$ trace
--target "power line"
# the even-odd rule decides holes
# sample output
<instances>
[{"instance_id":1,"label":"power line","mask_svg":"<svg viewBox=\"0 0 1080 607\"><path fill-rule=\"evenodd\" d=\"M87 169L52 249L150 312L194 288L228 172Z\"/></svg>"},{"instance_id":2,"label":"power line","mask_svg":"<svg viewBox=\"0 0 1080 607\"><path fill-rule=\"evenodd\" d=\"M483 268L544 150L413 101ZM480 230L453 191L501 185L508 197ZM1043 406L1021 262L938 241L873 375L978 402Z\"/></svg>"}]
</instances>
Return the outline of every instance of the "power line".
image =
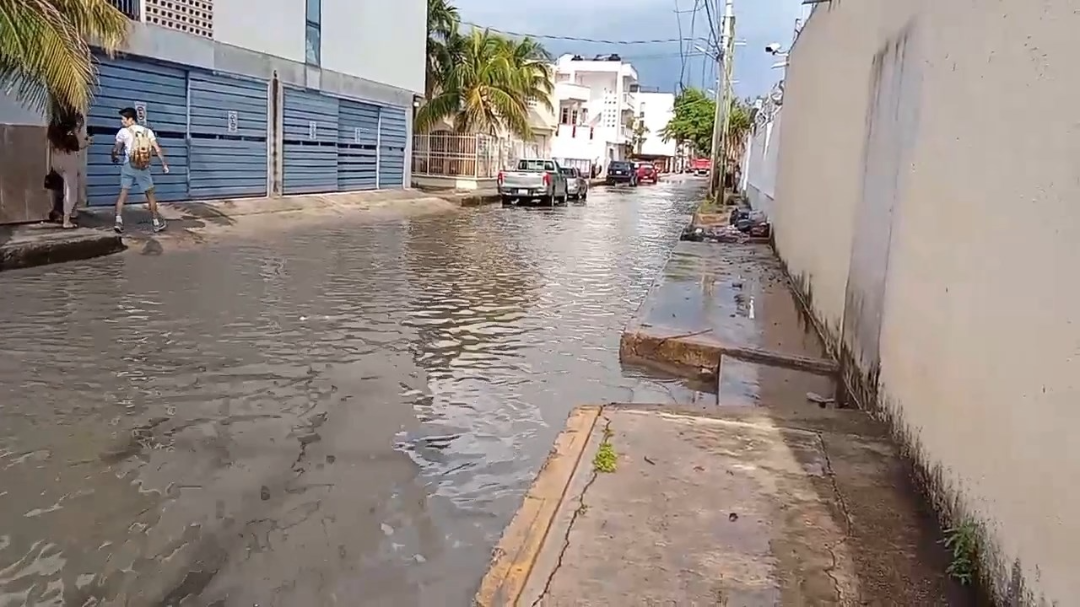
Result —
<instances>
[{"instance_id":1,"label":"power line","mask_svg":"<svg viewBox=\"0 0 1080 607\"><path fill-rule=\"evenodd\" d=\"M684 45L680 42L679 48L680 60L680 74L679 83L681 87L685 75L686 65L686 58L684 50ZM683 37L681 23L681 12L679 8L679 0L674 0L675 6L675 14L680 41Z\"/></svg>"},{"instance_id":2,"label":"power line","mask_svg":"<svg viewBox=\"0 0 1080 607\"><path fill-rule=\"evenodd\" d=\"M472 22L462 21L462 24L479 29L485 29L513 37L568 41L594 44L617 45L637 45L694 42L695 38L676 38L641 40L622 40L598 39L568 36L539 34L518 32L480 25Z\"/></svg>"}]
</instances>

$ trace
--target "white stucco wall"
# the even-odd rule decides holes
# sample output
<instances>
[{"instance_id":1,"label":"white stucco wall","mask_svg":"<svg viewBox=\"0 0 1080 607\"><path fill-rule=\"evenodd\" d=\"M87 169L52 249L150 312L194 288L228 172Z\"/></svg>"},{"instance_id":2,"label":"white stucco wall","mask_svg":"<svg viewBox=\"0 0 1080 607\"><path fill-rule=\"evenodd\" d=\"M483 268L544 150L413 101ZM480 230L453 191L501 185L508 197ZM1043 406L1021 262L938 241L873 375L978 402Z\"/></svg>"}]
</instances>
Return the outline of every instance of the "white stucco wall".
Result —
<instances>
[{"instance_id":1,"label":"white stucco wall","mask_svg":"<svg viewBox=\"0 0 1080 607\"><path fill-rule=\"evenodd\" d=\"M975 521L985 532L982 561L1001 605L1070 605L1080 596L1079 526L1074 520L1080 497L1080 447L1073 429L1080 424L1080 287L1073 276L1080 259L1080 171L1077 167L1078 140L1070 114L1080 90L1075 68L1075 35L1080 19L1071 0L1018 3L898 2L867 0L818 5L791 53L787 79L774 227L777 248L793 275L811 292L814 312L870 381L878 405L925 471L936 500L961 521Z\"/></svg>"},{"instance_id":2,"label":"white stucco wall","mask_svg":"<svg viewBox=\"0 0 1080 607\"><path fill-rule=\"evenodd\" d=\"M418 93L423 93L426 34L426 3L422 0L322 0L321 31L321 68ZM256 10L249 0L214 0L214 38L219 42L303 63L305 59L306 37L306 0L261 0Z\"/></svg>"},{"instance_id":3,"label":"white stucco wall","mask_svg":"<svg viewBox=\"0 0 1080 607\"><path fill-rule=\"evenodd\" d=\"M426 45L426 16L427 4L425 0L323 0L322 47L322 64L324 68L388 84L418 93L424 92Z\"/></svg>"},{"instance_id":4,"label":"white stucco wall","mask_svg":"<svg viewBox=\"0 0 1080 607\"><path fill-rule=\"evenodd\" d=\"M746 163L744 170L744 178L746 182L746 194L752 207L763 212L771 219L775 213L775 189L778 169L779 151L781 147L780 136L782 132L782 111L776 111L766 123L758 125L748 141Z\"/></svg>"},{"instance_id":5,"label":"white stucco wall","mask_svg":"<svg viewBox=\"0 0 1080 607\"><path fill-rule=\"evenodd\" d=\"M301 63L305 62L305 29L306 9L305 0L259 0L257 6L249 0L214 0L214 39L223 43L280 57ZM324 0L324 10L328 4L343 0Z\"/></svg>"}]
</instances>

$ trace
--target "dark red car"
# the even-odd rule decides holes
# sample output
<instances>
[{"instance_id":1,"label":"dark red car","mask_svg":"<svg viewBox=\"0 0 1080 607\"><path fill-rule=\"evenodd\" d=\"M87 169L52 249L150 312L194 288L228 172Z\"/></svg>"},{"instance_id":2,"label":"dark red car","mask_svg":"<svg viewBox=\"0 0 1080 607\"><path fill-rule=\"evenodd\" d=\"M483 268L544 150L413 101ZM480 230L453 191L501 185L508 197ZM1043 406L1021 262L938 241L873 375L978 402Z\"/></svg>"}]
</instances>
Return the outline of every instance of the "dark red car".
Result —
<instances>
[{"instance_id":1,"label":"dark red car","mask_svg":"<svg viewBox=\"0 0 1080 607\"><path fill-rule=\"evenodd\" d=\"M635 164L635 168L638 184L649 183L655 184L658 180L658 174L653 163L637 162Z\"/></svg>"}]
</instances>

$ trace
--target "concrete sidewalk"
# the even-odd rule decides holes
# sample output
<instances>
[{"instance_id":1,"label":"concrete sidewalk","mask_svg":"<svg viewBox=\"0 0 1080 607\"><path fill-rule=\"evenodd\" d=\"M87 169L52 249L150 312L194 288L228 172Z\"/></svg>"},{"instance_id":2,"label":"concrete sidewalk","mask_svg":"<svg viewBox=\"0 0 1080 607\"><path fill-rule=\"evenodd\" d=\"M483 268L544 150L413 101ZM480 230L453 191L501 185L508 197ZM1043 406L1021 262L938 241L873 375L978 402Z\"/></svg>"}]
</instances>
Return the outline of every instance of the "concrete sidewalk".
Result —
<instances>
[{"instance_id":1,"label":"concrete sidewalk","mask_svg":"<svg viewBox=\"0 0 1080 607\"><path fill-rule=\"evenodd\" d=\"M625 363L648 365L664 375L665 391L636 402L576 408L499 544L475 602L483 607L538 605L718 605L744 607L762 605L969 605L975 600L946 574L949 562L936 521L920 501L907 464L894 448L885 426L863 412L838 406L837 367L805 320L768 245L681 242L624 335L621 352Z\"/></svg>"},{"instance_id":2,"label":"concrete sidewalk","mask_svg":"<svg viewBox=\"0 0 1080 607\"><path fill-rule=\"evenodd\" d=\"M498 202L498 196L488 191L431 193L418 190L399 190L307 195L276 198L256 198L161 204L161 214L169 223L169 230L161 234L153 234L150 228L150 214L145 205L129 205L125 210L125 232L122 238L112 232L114 213L111 207L96 207L81 210L77 221L80 227L73 230L63 230L56 224L43 223L0 227L0 271L96 257L122 251L128 246L147 242L180 244L201 242L217 234L234 233L245 227L253 231L291 225L301 220L315 220L347 216L374 221L443 212Z\"/></svg>"}]
</instances>

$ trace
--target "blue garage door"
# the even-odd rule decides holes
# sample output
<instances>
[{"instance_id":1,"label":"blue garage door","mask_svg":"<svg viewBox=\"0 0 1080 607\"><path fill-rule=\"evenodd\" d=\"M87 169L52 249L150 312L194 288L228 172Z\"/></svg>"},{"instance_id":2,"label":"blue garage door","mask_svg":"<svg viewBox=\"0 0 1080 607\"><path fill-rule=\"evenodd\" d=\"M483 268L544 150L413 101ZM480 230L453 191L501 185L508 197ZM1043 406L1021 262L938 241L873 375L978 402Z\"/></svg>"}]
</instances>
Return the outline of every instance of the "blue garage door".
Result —
<instances>
[{"instance_id":1,"label":"blue garage door","mask_svg":"<svg viewBox=\"0 0 1080 607\"><path fill-rule=\"evenodd\" d=\"M286 89L284 93L283 114L284 194L295 194L329 192L336 191L338 187L337 168L338 112L338 100L314 92Z\"/></svg>"},{"instance_id":2,"label":"blue garage door","mask_svg":"<svg viewBox=\"0 0 1080 607\"><path fill-rule=\"evenodd\" d=\"M380 152L379 167L379 187L383 189L404 189L404 167L406 140L407 136L405 110L397 107L382 107L380 114L380 133L379 148Z\"/></svg>"},{"instance_id":3,"label":"blue garage door","mask_svg":"<svg viewBox=\"0 0 1080 607\"><path fill-rule=\"evenodd\" d=\"M87 196L90 205L113 205L118 194L120 167L111 162L110 153L120 126L119 110L132 106L139 112L140 122L154 131L169 163L171 174L163 174L160 163L155 159L152 168L158 199L166 201L181 201L188 198L187 176L188 168L186 133L187 127L187 74L183 70L129 57L124 59L99 58L99 81L87 118L88 132L94 139L88 151L87 168ZM143 195L132 192L129 202L145 202Z\"/></svg>"},{"instance_id":4,"label":"blue garage door","mask_svg":"<svg viewBox=\"0 0 1080 607\"><path fill-rule=\"evenodd\" d=\"M233 77L192 71L189 75L190 195L191 199L207 199L252 196L265 196L267 192L267 86L265 82L243 80Z\"/></svg>"},{"instance_id":5,"label":"blue garage door","mask_svg":"<svg viewBox=\"0 0 1080 607\"><path fill-rule=\"evenodd\" d=\"M377 185L379 106L350 100L341 99L339 103L339 126L337 150L338 174L338 190L343 191L350 191L376 189Z\"/></svg>"}]
</instances>

